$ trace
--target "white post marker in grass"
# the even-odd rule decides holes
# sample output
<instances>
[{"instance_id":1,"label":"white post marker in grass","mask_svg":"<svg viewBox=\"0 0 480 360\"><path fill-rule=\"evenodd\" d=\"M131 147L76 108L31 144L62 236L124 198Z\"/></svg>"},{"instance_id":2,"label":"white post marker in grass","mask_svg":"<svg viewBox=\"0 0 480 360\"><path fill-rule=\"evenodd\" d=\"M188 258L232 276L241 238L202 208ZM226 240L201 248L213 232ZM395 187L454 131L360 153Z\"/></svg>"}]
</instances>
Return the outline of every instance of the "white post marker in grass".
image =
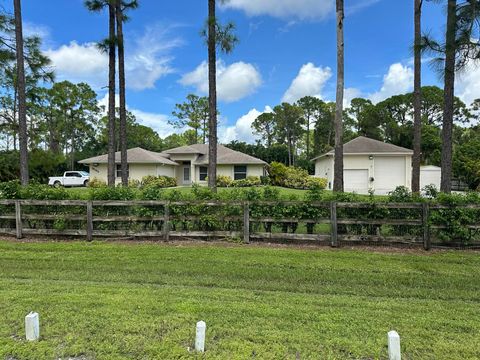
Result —
<instances>
[{"instance_id":1,"label":"white post marker in grass","mask_svg":"<svg viewBox=\"0 0 480 360\"><path fill-rule=\"evenodd\" d=\"M38 313L34 312L30 312L25 318L26 339L30 341L34 341L38 340L39 336L39 317Z\"/></svg>"},{"instance_id":2,"label":"white post marker in grass","mask_svg":"<svg viewBox=\"0 0 480 360\"><path fill-rule=\"evenodd\" d=\"M205 343L206 323L203 321L199 321L196 325L196 333L195 346L195 350L200 352L204 352L205 347Z\"/></svg>"},{"instance_id":3,"label":"white post marker in grass","mask_svg":"<svg viewBox=\"0 0 480 360\"><path fill-rule=\"evenodd\" d=\"M400 339L399 334L395 331L391 330L393 331L388 332L388 350L389 360L401 360L401 356Z\"/></svg>"}]
</instances>

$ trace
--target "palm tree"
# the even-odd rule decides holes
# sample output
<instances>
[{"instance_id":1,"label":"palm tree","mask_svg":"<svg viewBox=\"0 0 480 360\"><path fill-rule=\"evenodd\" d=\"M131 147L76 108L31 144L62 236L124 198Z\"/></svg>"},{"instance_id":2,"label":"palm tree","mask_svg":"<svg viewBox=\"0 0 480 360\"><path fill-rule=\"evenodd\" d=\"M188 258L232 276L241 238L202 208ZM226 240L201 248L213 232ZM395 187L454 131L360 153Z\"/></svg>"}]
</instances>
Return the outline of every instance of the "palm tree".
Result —
<instances>
[{"instance_id":1,"label":"palm tree","mask_svg":"<svg viewBox=\"0 0 480 360\"><path fill-rule=\"evenodd\" d=\"M20 159L20 177L22 185L28 185L29 180L28 157L28 147L26 112L26 90L25 75L24 52L23 30L22 23L21 0L14 0L15 31L16 43L17 92L18 96L19 137Z\"/></svg>"},{"instance_id":2,"label":"palm tree","mask_svg":"<svg viewBox=\"0 0 480 360\"><path fill-rule=\"evenodd\" d=\"M423 0L414 0L414 31L415 35L414 44L414 96L413 100L414 112L414 135L413 146L414 150L412 162L412 191L416 193L420 192L420 173L421 151L421 128L422 124L421 119L421 52L422 37L421 32L421 18L422 4Z\"/></svg>"},{"instance_id":3,"label":"palm tree","mask_svg":"<svg viewBox=\"0 0 480 360\"><path fill-rule=\"evenodd\" d=\"M85 3L86 7L91 11L98 12L107 6L109 11L109 35L107 39L99 44L99 48L103 51L107 51L109 58L109 72L108 89L109 93L108 108L108 156L107 177L109 186L115 186L116 173L115 152L116 147L115 134L115 93L116 49L116 35L115 30L116 20L116 8L115 4L116 0L86 0Z\"/></svg>"},{"instance_id":4,"label":"palm tree","mask_svg":"<svg viewBox=\"0 0 480 360\"><path fill-rule=\"evenodd\" d=\"M344 85L344 32L343 28L344 18L344 0L336 0L337 24L337 84L336 95L335 130L334 179L333 190L337 192L343 192L344 188L343 169L343 125L342 121L343 109Z\"/></svg>"},{"instance_id":5,"label":"palm tree","mask_svg":"<svg viewBox=\"0 0 480 360\"><path fill-rule=\"evenodd\" d=\"M447 193L451 193L452 161L452 138L453 124L454 102L455 69L456 63L456 50L457 45L456 38L457 21L456 17L457 11L457 4L456 0L448 0L447 17L447 23L445 49L444 89L444 107L443 116L442 139L443 144L441 158L441 185L440 190Z\"/></svg>"},{"instance_id":6,"label":"palm tree","mask_svg":"<svg viewBox=\"0 0 480 360\"><path fill-rule=\"evenodd\" d=\"M133 9L138 7L138 2L135 0L129 2L125 2L121 0L116 0L116 7L115 5L116 15L117 35L116 37L118 49L118 69L119 77L120 123L120 135L121 169L121 180L123 186L128 186L128 170L127 147L127 136L126 113L126 92L125 69L124 41L123 28L123 23L126 19L124 12L127 9Z\"/></svg>"},{"instance_id":7,"label":"palm tree","mask_svg":"<svg viewBox=\"0 0 480 360\"><path fill-rule=\"evenodd\" d=\"M224 53L230 53L233 49L238 40L236 36L232 34L235 27L231 22L223 27L217 22L216 15L216 0L208 0L208 15L207 30L201 33L207 37L208 55L208 69L209 91L209 122L208 129L209 149L208 154L209 158L208 175L208 185L211 190L216 191L217 146L217 102L216 79L216 50L217 44Z\"/></svg>"}]
</instances>

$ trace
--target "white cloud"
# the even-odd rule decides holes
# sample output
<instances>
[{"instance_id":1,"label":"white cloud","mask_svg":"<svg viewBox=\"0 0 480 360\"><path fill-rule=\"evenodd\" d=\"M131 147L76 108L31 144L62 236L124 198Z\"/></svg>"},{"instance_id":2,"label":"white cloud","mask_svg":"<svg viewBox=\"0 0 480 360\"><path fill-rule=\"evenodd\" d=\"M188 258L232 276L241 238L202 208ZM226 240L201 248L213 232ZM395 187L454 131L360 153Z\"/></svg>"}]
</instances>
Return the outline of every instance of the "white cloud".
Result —
<instances>
[{"instance_id":1,"label":"white cloud","mask_svg":"<svg viewBox=\"0 0 480 360\"><path fill-rule=\"evenodd\" d=\"M28 21L24 21L23 24L23 31L24 37L38 36L39 37L43 40L50 37L51 33L50 29L48 26L40 24L36 24Z\"/></svg>"},{"instance_id":2,"label":"white cloud","mask_svg":"<svg viewBox=\"0 0 480 360\"><path fill-rule=\"evenodd\" d=\"M248 143L253 143L260 138L253 133L252 124L257 117L263 113L268 112L272 112L272 109L268 106L261 112L255 109L251 109L248 113L241 117L236 121L235 125L226 127L224 126L219 127L219 138L222 143L228 143L234 140L240 141Z\"/></svg>"},{"instance_id":3,"label":"white cloud","mask_svg":"<svg viewBox=\"0 0 480 360\"><path fill-rule=\"evenodd\" d=\"M237 62L227 66L221 59L217 63L217 89L218 99L227 102L234 102L254 93L262 83L262 77L258 70L251 64L243 62ZM208 94L208 65L205 60L193 71L183 75L179 82L183 85L188 86L192 86L196 88L199 93Z\"/></svg>"},{"instance_id":4,"label":"white cloud","mask_svg":"<svg viewBox=\"0 0 480 360\"><path fill-rule=\"evenodd\" d=\"M163 138L174 133L182 133L187 129L179 129L174 127L168 123L169 117L168 115L156 113L146 112L138 109L132 108L127 105L127 110L131 112L136 118L139 124L150 127L159 134L159 136ZM107 115L108 103L108 92L104 97L98 100L99 106L104 106L104 114ZM120 106L119 105L119 95L117 94L115 95L116 107Z\"/></svg>"},{"instance_id":5,"label":"white cloud","mask_svg":"<svg viewBox=\"0 0 480 360\"><path fill-rule=\"evenodd\" d=\"M344 91L344 100L343 104L345 108L350 107L351 101L355 98L360 97L362 96L362 92L359 89L355 88L346 88Z\"/></svg>"},{"instance_id":6,"label":"white cloud","mask_svg":"<svg viewBox=\"0 0 480 360\"><path fill-rule=\"evenodd\" d=\"M476 99L480 98L480 66L477 65L471 62L463 72L457 74L456 79L456 88L455 92L458 97L464 102L469 105Z\"/></svg>"},{"instance_id":7,"label":"white cloud","mask_svg":"<svg viewBox=\"0 0 480 360\"><path fill-rule=\"evenodd\" d=\"M168 123L169 116L163 114L151 113L136 109L129 109L135 116L138 122L143 125L147 126L151 128L158 133L160 137L164 138L174 133L181 133L185 131L185 129L179 129L174 127Z\"/></svg>"},{"instance_id":8,"label":"white cloud","mask_svg":"<svg viewBox=\"0 0 480 360\"><path fill-rule=\"evenodd\" d=\"M335 0L230 0L223 5L223 7L241 10L245 12L248 16L268 15L274 17L291 20L291 18L295 18L303 20L322 20L333 14L335 10ZM345 11L347 15L353 14L365 8L373 5L382 0L351 0Z\"/></svg>"},{"instance_id":9,"label":"white cloud","mask_svg":"<svg viewBox=\"0 0 480 360\"><path fill-rule=\"evenodd\" d=\"M172 49L181 45L182 41L177 38L169 38L172 27L156 25L147 27L143 35L126 37L126 57L125 62L127 87L136 90L154 88L157 80L174 71L170 65L172 58L169 54ZM75 82L86 82L96 89L104 87L108 84L108 55L101 52L93 42L80 44L73 41L68 44L46 50L46 55L50 57L59 79ZM135 41L129 41L132 37Z\"/></svg>"},{"instance_id":10,"label":"white cloud","mask_svg":"<svg viewBox=\"0 0 480 360\"><path fill-rule=\"evenodd\" d=\"M108 69L108 56L100 52L94 43L79 44L73 40L69 45L64 45L54 50L49 50L45 51L46 55L50 58L57 75L60 80L68 80L75 83L80 82L86 82L96 89L103 87L108 83L107 77Z\"/></svg>"},{"instance_id":11,"label":"white cloud","mask_svg":"<svg viewBox=\"0 0 480 360\"><path fill-rule=\"evenodd\" d=\"M268 15L280 18L286 18L295 17L301 19L323 19L330 15L334 9L334 0L247 0L231 0L225 4L224 7L236 9L244 11L249 16Z\"/></svg>"},{"instance_id":12,"label":"white cloud","mask_svg":"<svg viewBox=\"0 0 480 360\"><path fill-rule=\"evenodd\" d=\"M292 103L305 96L314 96L321 97L321 92L325 84L332 76L332 72L329 67L321 68L322 67L317 67L312 63L308 63L303 65L297 76L292 82L289 88L284 95L282 101Z\"/></svg>"},{"instance_id":13,"label":"white cloud","mask_svg":"<svg viewBox=\"0 0 480 360\"><path fill-rule=\"evenodd\" d=\"M385 74L383 78L383 82L382 86L380 90L370 95L369 98L375 103L379 102L391 96L405 93L411 91L413 87L413 83L414 75L413 71L410 67L402 65L401 63L395 63L390 66L387 74Z\"/></svg>"}]
</instances>

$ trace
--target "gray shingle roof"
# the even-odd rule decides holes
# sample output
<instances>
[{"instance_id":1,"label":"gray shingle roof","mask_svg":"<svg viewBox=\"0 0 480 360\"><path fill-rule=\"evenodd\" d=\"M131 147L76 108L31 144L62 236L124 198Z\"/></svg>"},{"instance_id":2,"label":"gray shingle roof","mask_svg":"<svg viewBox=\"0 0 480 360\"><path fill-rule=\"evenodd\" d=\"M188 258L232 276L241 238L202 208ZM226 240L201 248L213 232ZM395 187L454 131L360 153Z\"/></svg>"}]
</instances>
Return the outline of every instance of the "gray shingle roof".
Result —
<instances>
[{"instance_id":1,"label":"gray shingle roof","mask_svg":"<svg viewBox=\"0 0 480 360\"><path fill-rule=\"evenodd\" d=\"M135 148L127 150L127 155L128 163L155 163L169 165L178 165L178 163L170 159L169 160L170 155L179 154L198 154L198 159L193 163L198 164L208 164L208 144L195 144L167 150L161 153L154 152L139 148ZM224 164L257 164L262 165L267 163L264 161L244 153L232 150L222 145L218 145L217 152L217 163L221 165ZM80 163L84 164L101 163L108 163L108 155L106 154L78 161ZM116 162L120 164L120 152L116 152L115 157Z\"/></svg>"},{"instance_id":2,"label":"gray shingle roof","mask_svg":"<svg viewBox=\"0 0 480 360\"><path fill-rule=\"evenodd\" d=\"M222 145L218 145L217 150L217 164L267 164L264 161L249 155L228 148ZM208 164L208 144L196 144L192 145L184 146L164 151L165 154L199 154L199 156L195 162L195 164Z\"/></svg>"},{"instance_id":3,"label":"gray shingle roof","mask_svg":"<svg viewBox=\"0 0 480 360\"><path fill-rule=\"evenodd\" d=\"M167 158L159 153L150 151L137 147L138 148L127 149L127 155L128 163L144 163L161 164L177 166L177 163ZM106 154L86 159L79 161L79 163L86 164L99 163L108 163L108 155ZM115 152L115 162L120 163L121 155L120 157L120 152Z\"/></svg>"},{"instance_id":4,"label":"gray shingle roof","mask_svg":"<svg viewBox=\"0 0 480 360\"><path fill-rule=\"evenodd\" d=\"M360 136L344 144L343 150L344 154L397 154L399 155L404 154L406 155L413 154L412 150L377 140L372 139L362 136ZM319 156L311 160L314 160L327 155L334 154L334 149L324 154Z\"/></svg>"}]
</instances>

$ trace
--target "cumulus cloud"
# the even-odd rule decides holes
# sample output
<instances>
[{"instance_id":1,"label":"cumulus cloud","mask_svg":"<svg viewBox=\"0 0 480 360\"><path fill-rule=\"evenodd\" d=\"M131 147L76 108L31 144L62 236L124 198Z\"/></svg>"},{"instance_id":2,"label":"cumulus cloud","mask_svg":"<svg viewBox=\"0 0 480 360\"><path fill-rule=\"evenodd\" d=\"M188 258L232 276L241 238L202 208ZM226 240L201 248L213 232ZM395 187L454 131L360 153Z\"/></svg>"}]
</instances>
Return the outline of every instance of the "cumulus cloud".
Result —
<instances>
[{"instance_id":1,"label":"cumulus cloud","mask_svg":"<svg viewBox=\"0 0 480 360\"><path fill-rule=\"evenodd\" d=\"M345 108L350 107L351 101L355 98L361 97L362 96L362 92L359 89L355 88L346 88L344 91L344 100L343 104Z\"/></svg>"},{"instance_id":2,"label":"cumulus cloud","mask_svg":"<svg viewBox=\"0 0 480 360\"><path fill-rule=\"evenodd\" d=\"M383 78L383 82L382 86L380 90L370 95L369 98L375 103L379 102L389 97L394 95L401 94L411 91L413 87L413 83L414 75L413 71L410 67L402 65L401 63L395 63L390 66L387 74L385 74Z\"/></svg>"},{"instance_id":3,"label":"cumulus cloud","mask_svg":"<svg viewBox=\"0 0 480 360\"><path fill-rule=\"evenodd\" d=\"M466 69L462 72L457 74L456 79L456 95L464 102L469 105L476 99L480 98L480 67L473 63L469 63Z\"/></svg>"},{"instance_id":4,"label":"cumulus cloud","mask_svg":"<svg viewBox=\"0 0 480 360\"><path fill-rule=\"evenodd\" d=\"M108 59L107 55L100 52L95 43L86 43L82 44L72 41L67 45L63 45L54 50L49 50L45 51L46 55L51 59L54 68L59 79L71 81L75 83L80 82L86 82L95 88L99 88L103 86L107 83Z\"/></svg>"},{"instance_id":5,"label":"cumulus cloud","mask_svg":"<svg viewBox=\"0 0 480 360\"><path fill-rule=\"evenodd\" d=\"M173 57L169 55L172 49L183 44L179 38L169 38L172 28L159 25L145 27L144 35L138 36L131 36L126 38L126 57L125 62L127 85L129 89L140 90L154 88L157 80L173 71L171 64ZM99 51L95 43L80 43L73 41L60 47L47 49L45 53L51 60L59 79L75 82L86 82L96 89L104 87L108 84L108 55Z\"/></svg>"},{"instance_id":6,"label":"cumulus cloud","mask_svg":"<svg viewBox=\"0 0 480 360\"><path fill-rule=\"evenodd\" d=\"M248 143L255 143L256 140L259 140L259 136L253 133L252 124L257 117L263 113L274 111L268 106L261 112L255 109L251 109L248 113L239 118L233 126L223 126L219 127L219 138L222 143L228 143L234 140L241 141Z\"/></svg>"},{"instance_id":7,"label":"cumulus cloud","mask_svg":"<svg viewBox=\"0 0 480 360\"><path fill-rule=\"evenodd\" d=\"M332 72L329 67L321 68L322 67L317 67L312 63L308 63L302 66L298 74L284 95L282 101L292 103L305 96L314 96L321 97L321 92L325 84L332 77Z\"/></svg>"},{"instance_id":8,"label":"cumulus cloud","mask_svg":"<svg viewBox=\"0 0 480 360\"><path fill-rule=\"evenodd\" d=\"M127 105L127 110L131 112L135 116L138 123L142 125L147 126L151 128L159 134L159 136L163 138L174 133L180 133L184 132L187 128L179 129L174 127L168 123L169 117L168 115L143 111L138 109L133 108ZM108 104L108 94L105 94L105 96L98 100L98 105L103 107L105 116L107 114ZM120 95L116 94L115 99L117 108L119 105L119 96Z\"/></svg>"},{"instance_id":9,"label":"cumulus cloud","mask_svg":"<svg viewBox=\"0 0 480 360\"><path fill-rule=\"evenodd\" d=\"M295 17L301 19L323 19L330 15L334 9L334 0L261 0L231 0L225 3L224 7L236 9L244 11L248 16L269 15L274 17L283 18Z\"/></svg>"},{"instance_id":10,"label":"cumulus cloud","mask_svg":"<svg viewBox=\"0 0 480 360\"><path fill-rule=\"evenodd\" d=\"M221 59L217 63L217 92L219 100L227 102L234 102L254 93L262 83L262 77L258 70L251 64L243 62L237 62L227 66ZM208 94L208 65L205 60L193 71L183 75L179 82L183 85L195 87L197 91L203 94Z\"/></svg>"}]
</instances>

